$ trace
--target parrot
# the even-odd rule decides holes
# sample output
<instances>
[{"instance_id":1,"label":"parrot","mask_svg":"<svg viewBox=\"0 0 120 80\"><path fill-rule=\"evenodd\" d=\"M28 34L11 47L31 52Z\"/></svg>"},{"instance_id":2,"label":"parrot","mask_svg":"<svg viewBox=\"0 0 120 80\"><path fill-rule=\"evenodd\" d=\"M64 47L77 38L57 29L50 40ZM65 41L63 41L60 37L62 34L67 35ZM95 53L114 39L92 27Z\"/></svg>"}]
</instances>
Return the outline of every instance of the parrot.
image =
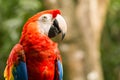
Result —
<instances>
[{"instance_id":1,"label":"parrot","mask_svg":"<svg viewBox=\"0 0 120 80\"><path fill-rule=\"evenodd\" d=\"M58 48L58 43L52 40L52 38L57 37L55 36L60 35L61 40L63 40L67 31L67 24L65 20L61 14L61 11L58 9L54 9L50 10L46 10L39 12L31 17L27 21L24 25L22 31L21 36L17 44L13 47L7 60L6 65L4 72L4 76L5 80L63 80L63 71L62 60L59 49Z\"/></svg>"}]
</instances>

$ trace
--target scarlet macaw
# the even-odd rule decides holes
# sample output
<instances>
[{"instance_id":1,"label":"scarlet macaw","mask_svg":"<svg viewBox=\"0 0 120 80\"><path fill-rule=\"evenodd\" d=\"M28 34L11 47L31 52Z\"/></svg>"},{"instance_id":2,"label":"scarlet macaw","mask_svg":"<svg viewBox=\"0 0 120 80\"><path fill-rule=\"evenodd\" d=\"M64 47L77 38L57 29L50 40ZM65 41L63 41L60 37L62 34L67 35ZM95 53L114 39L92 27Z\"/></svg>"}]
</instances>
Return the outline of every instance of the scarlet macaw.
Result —
<instances>
[{"instance_id":1,"label":"scarlet macaw","mask_svg":"<svg viewBox=\"0 0 120 80\"><path fill-rule=\"evenodd\" d=\"M23 28L22 34L19 42L15 45L10 53L4 73L5 80L62 80L63 75L62 62L61 57L59 51L57 47L57 43L54 42L50 39L61 33L62 35L62 39L63 39L67 30L67 26L66 23L59 10L47 10L38 13L32 17L28 19Z\"/></svg>"}]
</instances>

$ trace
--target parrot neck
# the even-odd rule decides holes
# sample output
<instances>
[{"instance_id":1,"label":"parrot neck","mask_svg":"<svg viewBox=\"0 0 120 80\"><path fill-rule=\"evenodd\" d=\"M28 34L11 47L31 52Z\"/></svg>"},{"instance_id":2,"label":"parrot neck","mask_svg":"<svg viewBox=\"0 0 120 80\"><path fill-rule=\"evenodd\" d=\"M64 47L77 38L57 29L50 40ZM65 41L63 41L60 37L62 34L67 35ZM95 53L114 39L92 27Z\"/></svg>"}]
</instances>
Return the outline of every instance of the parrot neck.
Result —
<instances>
[{"instance_id":1,"label":"parrot neck","mask_svg":"<svg viewBox=\"0 0 120 80\"><path fill-rule=\"evenodd\" d=\"M40 49L40 51L48 49L54 46L55 47L57 47L57 43L53 42L50 38L45 35L37 33L32 34L34 33L29 33L29 35L27 34L28 35L23 35L20 40L20 44L22 44L24 48L25 46L31 48Z\"/></svg>"}]
</instances>

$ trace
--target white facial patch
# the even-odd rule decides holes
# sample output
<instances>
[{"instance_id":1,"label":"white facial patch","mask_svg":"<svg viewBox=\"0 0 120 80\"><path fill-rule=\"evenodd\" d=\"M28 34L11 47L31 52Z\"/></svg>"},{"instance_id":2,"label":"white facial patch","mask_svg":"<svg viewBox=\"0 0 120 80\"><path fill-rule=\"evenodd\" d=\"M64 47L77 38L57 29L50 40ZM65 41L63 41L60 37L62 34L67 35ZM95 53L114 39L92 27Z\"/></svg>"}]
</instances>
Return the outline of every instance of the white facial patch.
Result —
<instances>
[{"instance_id":1,"label":"white facial patch","mask_svg":"<svg viewBox=\"0 0 120 80\"><path fill-rule=\"evenodd\" d=\"M41 33L48 35L48 32L50 28L53 23L52 16L51 14L45 14L41 16L40 16L38 20L38 23L39 27L38 25L40 32Z\"/></svg>"}]
</instances>

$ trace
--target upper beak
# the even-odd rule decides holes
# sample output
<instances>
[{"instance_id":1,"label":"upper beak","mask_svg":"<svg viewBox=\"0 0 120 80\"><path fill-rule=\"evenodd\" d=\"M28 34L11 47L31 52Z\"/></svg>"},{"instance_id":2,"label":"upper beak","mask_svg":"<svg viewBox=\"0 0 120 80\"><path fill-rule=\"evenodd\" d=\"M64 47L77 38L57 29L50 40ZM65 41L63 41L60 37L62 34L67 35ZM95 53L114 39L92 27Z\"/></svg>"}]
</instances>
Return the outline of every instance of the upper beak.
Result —
<instances>
[{"instance_id":1,"label":"upper beak","mask_svg":"<svg viewBox=\"0 0 120 80\"><path fill-rule=\"evenodd\" d=\"M50 28L48 35L50 38L57 36L58 34L62 33L62 41L64 39L65 35L65 34L67 31L67 25L64 19L61 15L58 14L54 20L53 23Z\"/></svg>"}]
</instances>

